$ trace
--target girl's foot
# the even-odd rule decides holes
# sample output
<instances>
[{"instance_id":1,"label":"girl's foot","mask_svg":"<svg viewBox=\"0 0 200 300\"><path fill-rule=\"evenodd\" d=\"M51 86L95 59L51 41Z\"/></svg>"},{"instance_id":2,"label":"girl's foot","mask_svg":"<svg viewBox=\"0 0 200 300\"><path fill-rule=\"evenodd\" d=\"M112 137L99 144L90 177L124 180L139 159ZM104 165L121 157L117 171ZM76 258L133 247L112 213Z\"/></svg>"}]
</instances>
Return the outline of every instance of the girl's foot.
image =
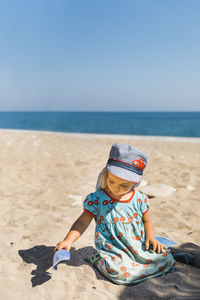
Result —
<instances>
[{"instance_id":1,"label":"girl's foot","mask_svg":"<svg viewBox=\"0 0 200 300\"><path fill-rule=\"evenodd\" d=\"M97 267L97 263L100 258L101 258L99 254L97 253L90 255L86 260L91 264L95 266L96 267Z\"/></svg>"}]
</instances>

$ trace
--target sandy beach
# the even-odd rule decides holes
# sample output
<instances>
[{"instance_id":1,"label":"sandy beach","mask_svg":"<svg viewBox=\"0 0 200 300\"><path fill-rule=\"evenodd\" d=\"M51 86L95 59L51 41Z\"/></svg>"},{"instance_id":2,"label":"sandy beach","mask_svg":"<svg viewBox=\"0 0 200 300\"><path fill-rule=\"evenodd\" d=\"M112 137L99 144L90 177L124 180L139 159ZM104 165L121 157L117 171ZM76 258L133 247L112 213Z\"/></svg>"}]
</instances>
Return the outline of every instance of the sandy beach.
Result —
<instances>
[{"instance_id":1,"label":"sandy beach","mask_svg":"<svg viewBox=\"0 0 200 300\"><path fill-rule=\"evenodd\" d=\"M0 279L0 299L30 300L103 299L200 299L200 268L187 264L177 262L174 272L157 278L147 280L137 285L128 287L113 284L103 277L84 260L88 254L94 252L94 234L95 224L94 220L82 237L74 243L71 253L71 258L69 262L60 264L56 272L52 267L53 249L57 243L63 239L73 223L83 210L82 203L86 195L95 190L97 176L106 163L111 144L117 142L128 143L148 153L150 160L143 177L143 185L164 184L175 189L168 197L156 196L150 198L150 209L151 217L155 227L156 235L161 235L176 241L180 247L200 252L200 139L129 136L95 135L22 131L0 130L0 198L1 202L0 237L1 260Z\"/></svg>"}]
</instances>

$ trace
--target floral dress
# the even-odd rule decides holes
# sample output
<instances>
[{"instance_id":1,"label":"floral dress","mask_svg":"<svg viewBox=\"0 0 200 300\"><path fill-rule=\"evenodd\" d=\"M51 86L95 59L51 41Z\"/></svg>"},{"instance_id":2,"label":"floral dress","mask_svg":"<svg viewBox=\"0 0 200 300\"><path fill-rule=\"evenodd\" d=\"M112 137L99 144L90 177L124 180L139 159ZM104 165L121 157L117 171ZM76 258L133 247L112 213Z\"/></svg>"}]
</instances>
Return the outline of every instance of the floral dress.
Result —
<instances>
[{"instance_id":1,"label":"floral dress","mask_svg":"<svg viewBox=\"0 0 200 300\"><path fill-rule=\"evenodd\" d=\"M97 268L102 274L115 283L126 285L131 285L137 283L146 279L158 276L169 271L175 263L175 261L169 251L159 254L151 250L145 251L145 235L144 226L142 220L143 215L149 210L149 200L145 195L134 189L131 198L123 202L112 198L102 189L98 191L90 194L86 198L83 205L85 211L94 216L96 224L95 241L96 248L100 258L97 263Z\"/></svg>"}]
</instances>

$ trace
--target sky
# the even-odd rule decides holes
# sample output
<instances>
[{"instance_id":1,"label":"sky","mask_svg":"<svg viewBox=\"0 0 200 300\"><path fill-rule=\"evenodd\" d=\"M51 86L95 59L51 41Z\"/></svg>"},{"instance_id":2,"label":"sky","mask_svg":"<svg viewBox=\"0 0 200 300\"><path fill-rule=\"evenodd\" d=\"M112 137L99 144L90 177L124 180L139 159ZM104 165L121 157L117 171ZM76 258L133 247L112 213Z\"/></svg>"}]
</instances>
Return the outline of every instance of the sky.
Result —
<instances>
[{"instance_id":1,"label":"sky","mask_svg":"<svg viewBox=\"0 0 200 300\"><path fill-rule=\"evenodd\" d=\"M0 111L200 111L200 0L195 0L60 0L0 0Z\"/></svg>"}]
</instances>

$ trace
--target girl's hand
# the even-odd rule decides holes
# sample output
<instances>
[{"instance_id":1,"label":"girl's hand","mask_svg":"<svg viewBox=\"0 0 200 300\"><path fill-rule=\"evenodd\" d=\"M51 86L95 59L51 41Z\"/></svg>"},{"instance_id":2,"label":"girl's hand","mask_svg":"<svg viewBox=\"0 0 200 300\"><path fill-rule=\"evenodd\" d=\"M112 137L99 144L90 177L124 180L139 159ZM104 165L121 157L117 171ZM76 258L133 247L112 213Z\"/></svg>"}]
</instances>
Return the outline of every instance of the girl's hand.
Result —
<instances>
[{"instance_id":1,"label":"girl's hand","mask_svg":"<svg viewBox=\"0 0 200 300\"><path fill-rule=\"evenodd\" d=\"M155 252L156 251L160 254L161 252L165 252L166 249L167 251L167 247L165 246L154 238L146 238L145 249L148 250L149 250L150 245L154 246L153 247L153 251Z\"/></svg>"},{"instance_id":2,"label":"girl's hand","mask_svg":"<svg viewBox=\"0 0 200 300\"><path fill-rule=\"evenodd\" d=\"M71 246L71 244L65 240L64 240L60 242L56 245L56 246L54 250L54 252L58 251L59 250L66 249L69 253Z\"/></svg>"}]
</instances>

